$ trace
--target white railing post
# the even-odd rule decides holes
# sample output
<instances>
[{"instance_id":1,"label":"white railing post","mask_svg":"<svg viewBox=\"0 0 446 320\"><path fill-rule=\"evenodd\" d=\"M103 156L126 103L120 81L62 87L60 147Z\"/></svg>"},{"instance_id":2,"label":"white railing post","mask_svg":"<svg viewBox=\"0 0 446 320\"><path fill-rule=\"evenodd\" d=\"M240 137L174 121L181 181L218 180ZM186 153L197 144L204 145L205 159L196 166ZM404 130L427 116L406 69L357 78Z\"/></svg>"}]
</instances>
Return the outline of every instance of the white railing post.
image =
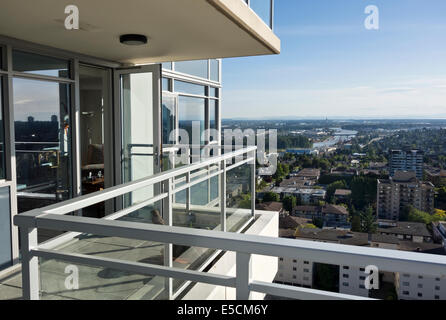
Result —
<instances>
[{"instance_id":1,"label":"white railing post","mask_svg":"<svg viewBox=\"0 0 446 320\"><path fill-rule=\"evenodd\" d=\"M255 149L252 153L252 159L253 157L251 168L251 208L252 216L255 216L256 195L256 151Z\"/></svg>"},{"instance_id":2,"label":"white railing post","mask_svg":"<svg viewBox=\"0 0 446 320\"><path fill-rule=\"evenodd\" d=\"M23 299L28 300L39 300L39 289L40 291L39 273L38 258L34 256L31 256L31 250L37 247L38 243L37 228L29 228L25 227L20 229L21 249L22 275L22 285Z\"/></svg>"},{"instance_id":3,"label":"white railing post","mask_svg":"<svg viewBox=\"0 0 446 320\"><path fill-rule=\"evenodd\" d=\"M237 252L236 255L236 300L250 300L251 296L250 288L249 288L251 280L251 254L247 253Z\"/></svg>"},{"instance_id":4,"label":"white railing post","mask_svg":"<svg viewBox=\"0 0 446 320\"><path fill-rule=\"evenodd\" d=\"M173 194L172 190L173 186L173 178L169 178L165 183L165 192L167 191L168 195L164 202L164 207L165 213L164 218L166 225L171 226L173 225L173 217L172 210ZM171 268L173 267L173 245L174 244L170 243L165 244L164 261L164 266ZM172 301L173 293L173 279L168 276L165 280L165 286L167 294L167 299Z\"/></svg>"},{"instance_id":5,"label":"white railing post","mask_svg":"<svg viewBox=\"0 0 446 320\"><path fill-rule=\"evenodd\" d=\"M191 209L190 210L191 204L191 187L189 187L185 190L186 192L186 214L189 214ZM189 184L191 181L191 174L192 173L188 172L186 174L186 184Z\"/></svg>"},{"instance_id":6,"label":"white railing post","mask_svg":"<svg viewBox=\"0 0 446 320\"><path fill-rule=\"evenodd\" d=\"M222 173L220 175L220 199L221 219L221 230L225 232L227 230L226 223L227 218L226 215L227 208L226 207L226 161L222 160L220 165Z\"/></svg>"}]
</instances>

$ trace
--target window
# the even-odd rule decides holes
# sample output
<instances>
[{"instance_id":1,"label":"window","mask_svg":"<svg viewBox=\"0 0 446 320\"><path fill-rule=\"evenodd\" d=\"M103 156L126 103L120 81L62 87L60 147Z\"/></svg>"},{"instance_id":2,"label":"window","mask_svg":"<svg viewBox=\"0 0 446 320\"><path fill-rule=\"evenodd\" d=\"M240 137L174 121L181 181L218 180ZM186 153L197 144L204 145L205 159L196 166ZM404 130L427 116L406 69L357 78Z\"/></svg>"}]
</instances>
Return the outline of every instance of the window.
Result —
<instances>
[{"instance_id":1,"label":"window","mask_svg":"<svg viewBox=\"0 0 446 320\"><path fill-rule=\"evenodd\" d=\"M308 277L304 277L303 280L305 281L309 281L309 278Z\"/></svg>"},{"instance_id":2,"label":"window","mask_svg":"<svg viewBox=\"0 0 446 320\"><path fill-rule=\"evenodd\" d=\"M12 60L13 58L13 70L21 72L36 74L40 75L57 77L68 78L70 77L69 68L69 61L30 53L14 50Z\"/></svg>"},{"instance_id":3,"label":"window","mask_svg":"<svg viewBox=\"0 0 446 320\"><path fill-rule=\"evenodd\" d=\"M309 269L304 269L304 272L307 273L309 272Z\"/></svg>"},{"instance_id":4,"label":"window","mask_svg":"<svg viewBox=\"0 0 446 320\"><path fill-rule=\"evenodd\" d=\"M6 176L5 171L5 146L4 135L3 114L3 98L2 89L3 77L0 76L0 180L5 179ZM0 52L0 58L1 56L1 50Z\"/></svg>"},{"instance_id":5,"label":"window","mask_svg":"<svg viewBox=\"0 0 446 320\"><path fill-rule=\"evenodd\" d=\"M360 290L361 289L365 289L365 285L359 285Z\"/></svg>"},{"instance_id":6,"label":"window","mask_svg":"<svg viewBox=\"0 0 446 320\"><path fill-rule=\"evenodd\" d=\"M423 285L422 284L418 284L417 288L418 287L419 288L423 288Z\"/></svg>"},{"instance_id":7,"label":"window","mask_svg":"<svg viewBox=\"0 0 446 320\"><path fill-rule=\"evenodd\" d=\"M304 261L304 264L307 265L309 264L309 261Z\"/></svg>"},{"instance_id":8,"label":"window","mask_svg":"<svg viewBox=\"0 0 446 320\"><path fill-rule=\"evenodd\" d=\"M435 299L438 300L441 298L437 295L435 295Z\"/></svg>"},{"instance_id":9,"label":"window","mask_svg":"<svg viewBox=\"0 0 446 320\"><path fill-rule=\"evenodd\" d=\"M297 268L295 267L293 267L293 271L297 271Z\"/></svg>"},{"instance_id":10,"label":"window","mask_svg":"<svg viewBox=\"0 0 446 320\"><path fill-rule=\"evenodd\" d=\"M214 81L219 82L220 78L219 73L220 69L219 67L220 61L215 59L211 59L210 62L210 80Z\"/></svg>"},{"instance_id":11,"label":"window","mask_svg":"<svg viewBox=\"0 0 446 320\"><path fill-rule=\"evenodd\" d=\"M410 286L410 283L408 282L403 282L403 286Z\"/></svg>"},{"instance_id":12,"label":"window","mask_svg":"<svg viewBox=\"0 0 446 320\"><path fill-rule=\"evenodd\" d=\"M218 130L217 121L218 108L218 104L216 100L209 99L209 129L211 129ZM215 131L213 135L211 131L211 134L210 141L213 141L218 140L218 135Z\"/></svg>"},{"instance_id":13,"label":"window","mask_svg":"<svg viewBox=\"0 0 446 320\"><path fill-rule=\"evenodd\" d=\"M202 78L208 79L208 60L198 60L194 61L189 61L175 62L175 71L191 75Z\"/></svg>"},{"instance_id":14,"label":"window","mask_svg":"<svg viewBox=\"0 0 446 320\"><path fill-rule=\"evenodd\" d=\"M403 277L410 277L410 275L408 274L403 274Z\"/></svg>"},{"instance_id":15,"label":"window","mask_svg":"<svg viewBox=\"0 0 446 320\"><path fill-rule=\"evenodd\" d=\"M177 80L175 80L174 85L175 92L196 95L205 96L206 94L205 86L195 84Z\"/></svg>"},{"instance_id":16,"label":"window","mask_svg":"<svg viewBox=\"0 0 446 320\"><path fill-rule=\"evenodd\" d=\"M165 69L172 70L172 62L164 62L166 63L162 63L162 68Z\"/></svg>"},{"instance_id":17,"label":"window","mask_svg":"<svg viewBox=\"0 0 446 320\"><path fill-rule=\"evenodd\" d=\"M418 297L422 297L424 295L422 293L418 293Z\"/></svg>"},{"instance_id":18,"label":"window","mask_svg":"<svg viewBox=\"0 0 446 320\"><path fill-rule=\"evenodd\" d=\"M435 286L435 290L440 290L440 286Z\"/></svg>"},{"instance_id":19,"label":"window","mask_svg":"<svg viewBox=\"0 0 446 320\"><path fill-rule=\"evenodd\" d=\"M349 270L349 266L343 266L344 271L345 270Z\"/></svg>"},{"instance_id":20,"label":"window","mask_svg":"<svg viewBox=\"0 0 446 320\"><path fill-rule=\"evenodd\" d=\"M359 279L361 280L365 280L365 276L360 276Z\"/></svg>"},{"instance_id":21,"label":"window","mask_svg":"<svg viewBox=\"0 0 446 320\"><path fill-rule=\"evenodd\" d=\"M347 274L343 274L343 278L349 278L349 275Z\"/></svg>"},{"instance_id":22,"label":"window","mask_svg":"<svg viewBox=\"0 0 446 320\"><path fill-rule=\"evenodd\" d=\"M12 262L11 245L11 235L10 202L10 191L9 187L0 188L0 208L1 206L0 215L0 270L5 268L11 266Z\"/></svg>"},{"instance_id":23,"label":"window","mask_svg":"<svg viewBox=\"0 0 446 320\"><path fill-rule=\"evenodd\" d=\"M297 276L295 275L293 275L293 279L297 279Z\"/></svg>"},{"instance_id":24,"label":"window","mask_svg":"<svg viewBox=\"0 0 446 320\"><path fill-rule=\"evenodd\" d=\"M409 295L410 294L409 291L403 291L403 295Z\"/></svg>"},{"instance_id":25,"label":"window","mask_svg":"<svg viewBox=\"0 0 446 320\"><path fill-rule=\"evenodd\" d=\"M210 89L209 96L212 97L218 98L219 96L219 90L218 88L210 87Z\"/></svg>"},{"instance_id":26,"label":"window","mask_svg":"<svg viewBox=\"0 0 446 320\"><path fill-rule=\"evenodd\" d=\"M283 260L282 256L280 259L279 257L279 261L283 261Z\"/></svg>"},{"instance_id":27,"label":"window","mask_svg":"<svg viewBox=\"0 0 446 320\"><path fill-rule=\"evenodd\" d=\"M362 272L365 272L365 268L360 268L361 273Z\"/></svg>"},{"instance_id":28,"label":"window","mask_svg":"<svg viewBox=\"0 0 446 320\"><path fill-rule=\"evenodd\" d=\"M197 98L181 96L179 98L179 128L187 131L189 135L189 144L195 144L199 141L193 141L193 128L195 125L200 135L199 142L204 146L204 139L203 135L205 128L205 99L201 98ZM182 141L183 144L188 142Z\"/></svg>"},{"instance_id":29,"label":"window","mask_svg":"<svg viewBox=\"0 0 446 320\"><path fill-rule=\"evenodd\" d=\"M295 259L294 258L293 263L297 263L297 260Z\"/></svg>"},{"instance_id":30,"label":"window","mask_svg":"<svg viewBox=\"0 0 446 320\"><path fill-rule=\"evenodd\" d=\"M423 279L423 276L419 275L418 278L419 279Z\"/></svg>"},{"instance_id":31,"label":"window","mask_svg":"<svg viewBox=\"0 0 446 320\"><path fill-rule=\"evenodd\" d=\"M13 96L15 133L17 190L18 209L19 213L46 206L53 203L65 200L71 197L71 153L70 84L14 78L13 83Z\"/></svg>"},{"instance_id":32,"label":"window","mask_svg":"<svg viewBox=\"0 0 446 320\"><path fill-rule=\"evenodd\" d=\"M162 90L165 91L171 91L171 85L170 87L171 79L167 78L162 78Z\"/></svg>"}]
</instances>

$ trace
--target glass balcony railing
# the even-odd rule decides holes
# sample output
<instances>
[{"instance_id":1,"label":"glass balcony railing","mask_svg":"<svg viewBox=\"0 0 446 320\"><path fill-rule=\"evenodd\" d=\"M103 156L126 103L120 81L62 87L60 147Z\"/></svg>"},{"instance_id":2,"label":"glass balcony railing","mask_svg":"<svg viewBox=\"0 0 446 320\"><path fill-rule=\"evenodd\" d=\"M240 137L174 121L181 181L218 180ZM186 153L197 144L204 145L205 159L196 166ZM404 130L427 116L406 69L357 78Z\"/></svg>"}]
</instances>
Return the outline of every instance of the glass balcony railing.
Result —
<instances>
[{"instance_id":1,"label":"glass balcony railing","mask_svg":"<svg viewBox=\"0 0 446 320\"><path fill-rule=\"evenodd\" d=\"M180 147L165 148L163 162L166 166L165 171L150 177L21 214L23 218L37 219L47 212L55 213L59 219L73 218L77 220L88 219L94 224L104 222L132 224L142 227L149 225L160 225L190 229L193 233L199 230L230 232L238 232L254 220L254 207L251 199L255 199L255 166L256 146L226 153L218 146L193 148L186 150L186 160L180 163L171 158L176 157ZM90 299L96 292L96 299L124 298L157 299L170 299L179 295L185 290L189 283L181 277L162 277L156 273L119 271L116 267L104 268L89 260L104 261L112 259L134 263L192 271L201 270L215 258L221 251L211 247L191 245L187 243L165 241L165 239L147 240L129 237L118 232L106 236L98 230L82 231L57 223L56 228L42 229L65 232L59 237L39 245L39 250L50 248L55 256L39 256L37 271L39 282L37 295L32 297L40 299L53 299L57 297L72 299ZM79 217L74 214L95 204L114 200L124 204L121 209L102 219ZM79 283L81 289L67 290L64 274L71 268L83 279ZM72 255L88 257L86 261L67 261L66 257ZM22 250L26 250L26 246L22 246Z\"/></svg>"},{"instance_id":2,"label":"glass balcony railing","mask_svg":"<svg viewBox=\"0 0 446 320\"><path fill-rule=\"evenodd\" d=\"M243 1L255 12L272 30L273 28L274 6L274 0L241 0Z\"/></svg>"}]
</instances>

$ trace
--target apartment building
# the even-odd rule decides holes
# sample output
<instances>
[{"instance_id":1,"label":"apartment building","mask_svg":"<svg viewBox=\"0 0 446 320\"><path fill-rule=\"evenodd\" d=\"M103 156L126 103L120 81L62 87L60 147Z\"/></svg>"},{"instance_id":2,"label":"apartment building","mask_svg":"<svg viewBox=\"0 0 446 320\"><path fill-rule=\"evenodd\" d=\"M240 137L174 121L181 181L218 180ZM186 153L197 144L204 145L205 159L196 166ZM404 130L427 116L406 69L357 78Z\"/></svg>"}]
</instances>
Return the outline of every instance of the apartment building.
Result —
<instances>
[{"instance_id":1,"label":"apartment building","mask_svg":"<svg viewBox=\"0 0 446 320\"><path fill-rule=\"evenodd\" d=\"M296 239L339 244L359 246L370 246L375 248L398 249L398 239L391 236L373 235L370 240L368 235L364 233L359 233L339 230L305 229L300 229L293 235L282 229L280 232L280 236ZM279 266L277 275L275 279L276 283L282 283L295 286L300 286L308 288L312 288L314 284L315 268L317 261L298 258L300 257L281 257L279 260ZM338 282L336 285L339 289L339 293L347 294L365 297L369 297L369 290L365 288L365 266L356 266L346 263L336 266L338 275Z\"/></svg>"},{"instance_id":2,"label":"apartment building","mask_svg":"<svg viewBox=\"0 0 446 320\"><path fill-rule=\"evenodd\" d=\"M311 219L321 219L325 228L343 228L347 229L352 228L348 221L349 214L347 208L341 205L327 204L323 206L312 206L306 205L296 206L293 210L293 215L304 218Z\"/></svg>"},{"instance_id":3,"label":"apartment building","mask_svg":"<svg viewBox=\"0 0 446 320\"><path fill-rule=\"evenodd\" d=\"M404 149L402 150L390 150L389 172L391 177L394 177L397 171L406 171L415 172L417 178L421 180L423 179L423 176L424 152L419 150Z\"/></svg>"},{"instance_id":4,"label":"apartment building","mask_svg":"<svg viewBox=\"0 0 446 320\"><path fill-rule=\"evenodd\" d=\"M422 182L416 177L415 172L401 171L397 171L394 176L387 179L378 179L377 188L377 214L380 219L398 220L400 213L406 206L410 205L425 212L432 213L434 210L434 186L429 182Z\"/></svg>"},{"instance_id":5,"label":"apartment building","mask_svg":"<svg viewBox=\"0 0 446 320\"><path fill-rule=\"evenodd\" d=\"M370 236L363 233L348 232L339 230L300 229L293 234L282 228L280 235L287 238L348 245L386 249L410 252L420 252L438 255L446 254L441 244L427 243L418 243L408 240L401 240L396 236L392 235L374 234ZM446 299L446 279L442 277L437 277L420 273L389 272L385 270L379 270L380 283L387 282L395 286L399 300L441 300ZM279 261L278 273L275 278L275 282L301 287L314 288L315 268L316 261L297 257L291 258L281 257ZM365 286L366 277L365 266L359 266L346 262L336 266L339 274L337 285L339 293L368 297L372 294Z\"/></svg>"}]
</instances>

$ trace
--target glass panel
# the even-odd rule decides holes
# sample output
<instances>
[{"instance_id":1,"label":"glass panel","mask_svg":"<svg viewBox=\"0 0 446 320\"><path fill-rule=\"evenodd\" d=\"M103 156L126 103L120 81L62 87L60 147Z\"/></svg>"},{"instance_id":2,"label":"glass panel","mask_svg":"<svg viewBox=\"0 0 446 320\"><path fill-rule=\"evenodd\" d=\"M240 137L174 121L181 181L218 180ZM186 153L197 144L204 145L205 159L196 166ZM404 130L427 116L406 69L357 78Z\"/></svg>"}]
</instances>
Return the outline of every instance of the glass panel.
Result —
<instances>
[{"instance_id":1,"label":"glass panel","mask_svg":"<svg viewBox=\"0 0 446 320\"><path fill-rule=\"evenodd\" d=\"M271 4L271 0L250 0L250 6L257 14L267 25L271 27L271 9L272 11Z\"/></svg>"},{"instance_id":2,"label":"glass panel","mask_svg":"<svg viewBox=\"0 0 446 320\"><path fill-rule=\"evenodd\" d=\"M0 47L0 69L4 69L3 66L3 47Z\"/></svg>"},{"instance_id":3,"label":"glass panel","mask_svg":"<svg viewBox=\"0 0 446 320\"><path fill-rule=\"evenodd\" d=\"M35 54L13 50L13 70L23 72L42 75L49 76L69 78L69 61Z\"/></svg>"},{"instance_id":4,"label":"glass panel","mask_svg":"<svg viewBox=\"0 0 446 320\"><path fill-rule=\"evenodd\" d=\"M215 100L210 99L209 102L209 129L211 129L209 138L210 142L215 141L217 141L218 137L218 133L216 132L212 132L213 129L216 130L218 129L217 121L218 107L218 102Z\"/></svg>"},{"instance_id":5,"label":"glass panel","mask_svg":"<svg viewBox=\"0 0 446 320\"><path fill-rule=\"evenodd\" d=\"M176 144L178 139L170 140L170 136L177 127L176 121L177 119L177 99L175 96L164 94L162 102L162 128L163 144Z\"/></svg>"},{"instance_id":6,"label":"glass panel","mask_svg":"<svg viewBox=\"0 0 446 320\"><path fill-rule=\"evenodd\" d=\"M0 188L0 207L2 208L0 211L0 270L10 266L12 264L11 243L11 237L10 200L10 196L9 187Z\"/></svg>"},{"instance_id":7,"label":"glass panel","mask_svg":"<svg viewBox=\"0 0 446 320\"><path fill-rule=\"evenodd\" d=\"M171 79L166 78L162 78L162 90L165 91L171 91L170 85Z\"/></svg>"},{"instance_id":8,"label":"glass panel","mask_svg":"<svg viewBox=\"0 0 446 320\"><path fill-rule=\"evenodd\" d=\"M208 77L208 60L199 60L195 61L191 61L175 62L175 71L195 76L207 79Z\"/></svg>"},{"instance_id":9,"label":"glass panel","mask_svg":"<svg viewBox=\"0 0 446 320\"><path fill-rule=\"evenodd\" d=\"M179 99L179 128L186 130L189 136L189 144L197 144L198 139L193 140L193 135L192 135L194 125L197 129L197 133L199 132L200 136L199 140L201 145L205 143L203 134L205 129L205 99L201 98L196 98L180 96Z\"/></svg>"},{"instance_id":10,"label":"glass panel","mask_svg":"<svg viewBox=\"0 0 446 320\"><path fill-rule=\"evenodd\" d=\"M75 263L67 262L60 260L50 260L39 258L40 299L45 300L153 300L166 300L166 278L158 276L136 274L126 271ZM122 247L98 243L96 248L100 250L104 248L108 248L118 251L123 249ZM163 249L163 244L152 248L160 253ZM132 245L131 241L127 241L127 246ZM139 245L141 241L133 241ZM152 263L151 260L146 263Z\"/></svg>"},{"instance_id":11,"label":"glass panel","mask_svg":"<svg viewBox=\"0 0 446 320\"><path fill-rule=\"evenodd\" d=\"M16 153L18 209L19 213L65 200L71 197L71 146L70 95L70 85L60 83L14 78L13 83L13 94L15 121L15 139Z\"/></svg>"},{"instance_id":12,"label":"glass panel","mask_svg":"<svg viewBox=\"0 0 446 320\"><path fill-rule=\"evenodd\" d=\"M218 92L219 90L218 88L210 87L210 89L209 96L212 97L218 98L219 96Z\"/></svg>"},{"instance_id":13,"label":"glass panel","mask_svg":"<svg viewBox=\"0 0 446 320\"><path fill-rule=\"evenodd\" d=\"M188 94L201 95L203 96L206 95L205 88L204 86L185 82L176 80L175 83L174 91Z\"/></svg>"},{"instance_id":14,"label":"glass panel","mask_svg":"<svg viewBox=\"0 0 446 320\"><path fill-rule=\"evenodd\" d=\"M162 63L162 68L165 69L172 70L172 62L166 62Z\"/></svg>"},{"instance_id":15,"label":"glass panel","mask_svg":"<svg viewBox=\"0 0 446 320\"><path fill-rule=\"evenodd\" d=\"M219 72L219 67L220 61L215 59L211 59L213 60L210 60L210 80L212 80L218 82L220 81Z\"/></svg>"},{"instance_id":16,"label":"glass panel","mask_svg":"<svg viewBox=\"0 0 446 320\"><path fill-rule=\"evenodd\" d=\"M251 165L245 164L227 172L226 182L227 186L226 188L227 206L227 231L232 232L238 231L251 217Z\"/></svg>"},{"instance_id":17,"label":"glass panel","mask_svg":"<svg viewBox=\"0 0 446 320\"><path fill-rule=\"evenodd\" d=\"M81 141L80 145L81 151L81 166L82 194L87 194L98 191L103 190L105 186L105 156L105 114L111 111L110 106L108 87L109 79L107 70L94 67L90 67L81 65L79 69L80 97L80 131ZM94 217L98 218L105 216L105 209L104 202L83 210L83 216Z\"/></svg>"},{"instance_id":18,"label":"glass panel","mask_svg":"<svg viewBox=\"0 0 446 320\"><path fill-rule=\"evenodd\" d=\"M158 143L155 134L156 130L155 123L156 125L153 95L153 73L149 72L145 73L127 74L121 76L121 90L122 134L122 168L123 182L133 181L153 175L156 171L155 147ZM154 195L154 186L146 189L133 192L131 197L127 197L126 205L130 205L151 197Z\"/></svg>"},{"instance_id":19,"label":"glass panel","mask_svg":"<svg viewBox=\"0 0 446 320\"><path fill-rule=\"evenodd\" d=\"M5 179L5 154L4 152L5 148L4 143L5 145L4 137L4 133L3 112L3 102L2 89L3 79L0 75L0 179Z\"/></svg>"}]
</instances>

